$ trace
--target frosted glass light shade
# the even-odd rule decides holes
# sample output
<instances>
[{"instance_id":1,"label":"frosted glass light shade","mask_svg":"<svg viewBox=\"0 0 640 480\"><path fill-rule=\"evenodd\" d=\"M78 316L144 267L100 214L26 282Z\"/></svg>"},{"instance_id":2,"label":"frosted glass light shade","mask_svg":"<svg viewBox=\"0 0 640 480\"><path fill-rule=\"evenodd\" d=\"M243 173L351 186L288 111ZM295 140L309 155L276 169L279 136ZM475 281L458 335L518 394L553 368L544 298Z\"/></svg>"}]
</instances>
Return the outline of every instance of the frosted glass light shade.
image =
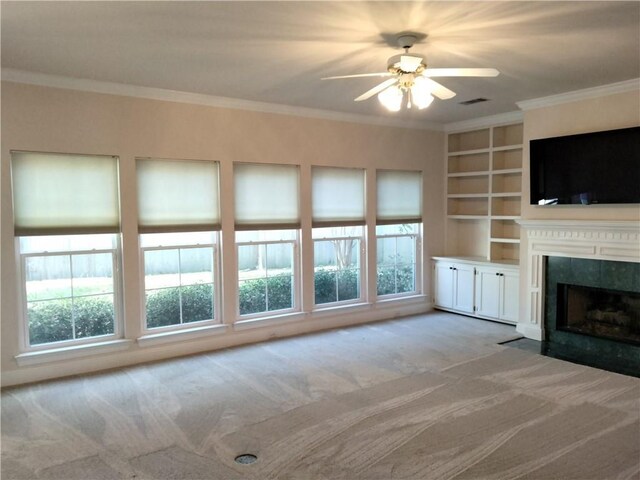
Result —
<instances>
[{"instance_id":1,"label":"frosted glass light shade","mask_svg":"<svg viewBox=\"0 0 640 480\"><path fill-rule=\"evenodd\" d=\"M93 233L117 233L120 227L118 176L118 158L112 156L57 154L25 152L12 152L12 180L15 236Z\"/></svg>"},{"instance_id":2,"label":"frosted glass light shade","mask_svg":"<svg viewBox=\"0 0 640 480\"><path fill-rule=\"evenodd\" d=\"M138 189L138 215L139 231L143 233L178 232L216 230L220 228L219 192L219 166L217 162L207 161L144 159L138 158L136 162Z\"/></svg>"},{"instance_id":3,"label":"frosted glass light shade","mask_svg":"<svg viewBox=\"0 0 640 480\"><path fill-rule=\"evenodd\" d=\"M386 108L391 111L400 111L403 98L403 92L396 84L384 90L378 94L378 98L381 104Z\"/></svg>"},{"instance_id":4,"label":"frosted glass light shade","mask_svg":"<svg viewBox=\"0 0 640 480\"><path fill-rule=\"evenodd\" d=\"M364 170L360 169L325 167L312 167L312 218L314 227L350 225L361 225L365 223L365 209Z\"/></svg>"},{"instance_id":5,"label":"frosted glass light shade","mask_svg":"<svg viewBox=\"0 0 640 480\"><path fill-rule=\"evenodd\" d=\"M414 84L411 88L411 95L414 106L415 105L420 109L426 108L433 102L434 98L431 94L431 90L429 87L428 83L424 77L419 76L414 79Z\"/></svg>"},{"instance_id":6,"label":"frosted glass light shade","mask_svg":"<svg viewBox=\"0 0 640 480\"><path fill-rule=\"evenodd\" d=\"M300 228L299 199L299 168L294 165L235 163L234 168L235 202L235 219L236 229L245 230Z\"/></svg>"},{"instance_id":7,"label":"frosted glass light shade","mask_svg":"<svg viewBox=\"0 0 640 480\"><path fill-rule=\"evenodd\" d=\"M417 171L377 170L377 224L410 223L422 222L422 173Z\"/></svg>"}]
</instances>

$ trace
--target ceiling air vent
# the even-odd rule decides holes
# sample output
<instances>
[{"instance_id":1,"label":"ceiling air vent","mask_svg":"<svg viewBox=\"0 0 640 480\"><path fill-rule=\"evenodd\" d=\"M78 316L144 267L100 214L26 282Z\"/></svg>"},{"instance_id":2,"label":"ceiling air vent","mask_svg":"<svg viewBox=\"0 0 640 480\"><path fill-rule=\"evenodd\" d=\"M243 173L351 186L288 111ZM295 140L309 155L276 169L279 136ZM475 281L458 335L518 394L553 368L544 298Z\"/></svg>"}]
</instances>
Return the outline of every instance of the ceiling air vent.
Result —
<instances>
[{"instance_id":1,"label":"ceiling air vent","mask_svg":"<svg viewBox=\"0 0 640 480\"><path fill-rule=\"evenodd\" d=\"M490 100L489 99L480 97L481 98L477 98L465 101L459 102L459 104L467 106L468 105L472 105L478 103L486 102Z\"/></svg>"}]
</instances>

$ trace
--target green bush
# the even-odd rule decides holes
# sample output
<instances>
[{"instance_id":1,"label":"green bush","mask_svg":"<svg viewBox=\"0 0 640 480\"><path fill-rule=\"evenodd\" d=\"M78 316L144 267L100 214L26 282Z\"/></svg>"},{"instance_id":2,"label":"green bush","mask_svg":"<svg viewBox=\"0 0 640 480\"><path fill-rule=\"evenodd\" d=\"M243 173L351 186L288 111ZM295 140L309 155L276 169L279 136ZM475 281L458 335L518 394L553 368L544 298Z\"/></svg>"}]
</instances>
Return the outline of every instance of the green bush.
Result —
<instances>
[{"instance_id":1,"label":"green bush","mask_svg":"<svg viewBox=\"0 0 640 480\"><path fill-rule=\"evenodd\" d=\"M274 277L248 280L241 283L239 289L239 309L241 315L291 308L293 299L292 284L291 276L286 275ZM268 307L267 304L267 291L268 293Z\"/></svg>"},{"instance_id":2,"label":"green bush","mask_svg":"<svg viewBox=\"0 0 640 480\"><path fill-rule=\"evenodd\" d=\"M317 269L314 274L315 304L321 304L349 300L359 298L360 294L359 289L359 272L355 269L336 270L332 269Z\"/></svg>"},{"instance_id":3,"label":"green bush","mask_svg":"<svg viewBox=\"0 0 640 480\"><path fill-rule=\"evenodd\" d=\"M114 309L112 300L107 297L76 298L73 303L69 300L56 300L29 304L28 312L30 341L32 345L73 339L72 309L75 322L75 338L86 338L114 333ZM182 322L186 323L212 319L214 311L212 284L198 284L189 286L164 289L151 293L147 296L146 311L148 328L180 324L180 292L182 295ZM242 282L239 289L239 307L241 315L291 308L293 300L292 278L286 275L262 279L255 279ZM320 269L315 271L315 304L321 304L358 298L360 293L359 284L359 271L355 269L334 270L330 269ZM377 293L381 295L409 292L414 290L414 267L410 265L396 267L392 266L379 268L377 272ZM267 291L269 302L267 307Z\"/></svg>"},{"instance_id":4,"label":"green bush","mask_svg":"<svg viewBox=\"0 0 640 480\"><path fill-rule=\"evenodd\" d=\"M30 344L33 345L73 339L73 329L72 314L75 321L76 338L84 338L114 333L114 311L112 299L96 297L74 299L73 305L71 300L59 300L44 302L40 302L29 305L28 310Z\"/></svg>"},{"instance_id":5,"label":"green bush","mask_svg":"<svg viewBox=\"0 0 640 480\"><path fill-rule=\"evenodd\" d=\"M383 295L411 292L415 290L415 278L413 265L403 265L401 266L379 267L377 271L377 295Z\"/></svg>"},{"instance_id":6,"label":"green bush","mask_svg":"<svg viewBox=\"0 0 640 480\"><path fill-rule=\"evenodd\" d=\"M211 319L213 318L213 287L209 284L198 284L187 286L163 289L148 294L146 304L146 310L147 328L181 324L180 309L180 294L182 294L182 322L187 323Z\"/></svg>"}]
</instances>

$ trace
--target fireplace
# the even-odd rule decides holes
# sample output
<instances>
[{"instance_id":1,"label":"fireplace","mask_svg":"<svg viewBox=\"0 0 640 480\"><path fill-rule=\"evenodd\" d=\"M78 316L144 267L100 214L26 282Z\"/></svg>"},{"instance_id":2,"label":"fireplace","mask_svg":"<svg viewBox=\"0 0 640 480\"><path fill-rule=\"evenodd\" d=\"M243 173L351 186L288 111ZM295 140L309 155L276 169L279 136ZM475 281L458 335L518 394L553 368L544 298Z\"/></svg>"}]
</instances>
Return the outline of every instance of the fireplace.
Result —
<instances>
[{"instance_id":1,"label":"fireplace","mask_svg":"<svg viewBox=\"0 0 640 480\"><path fill-rule=\"evenodd\" d=\"M546 256L545 303L545 334L544 351L552 356L632 375L640 376L640 263Z\"/></svg>"}]
</instances>

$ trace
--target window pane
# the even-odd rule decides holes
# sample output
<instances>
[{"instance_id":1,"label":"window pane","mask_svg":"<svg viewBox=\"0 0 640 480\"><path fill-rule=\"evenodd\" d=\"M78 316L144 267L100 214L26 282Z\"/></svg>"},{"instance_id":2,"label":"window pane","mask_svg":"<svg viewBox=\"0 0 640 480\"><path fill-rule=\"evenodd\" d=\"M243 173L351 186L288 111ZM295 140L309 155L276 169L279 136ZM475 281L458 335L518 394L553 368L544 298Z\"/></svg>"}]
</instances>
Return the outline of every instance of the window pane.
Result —
<instances>
[{"instance_id":1,"label":"window pane","mask_svg":"<svg viewBox=\"0 0 640 480\"><path fill-rule=\"evenodd\" d=\"M268 277L285 274L291 275L293 262L293 249L291 244L271 244L265 245L266 255L266 267L268 271Z\"/></svg>"},{"instance_id":2,"label":"window pane","mask_svg":"<svg viewBox=\"0 0 640 480\"><path fill-rule=\"evenodd\" d=\"M73 255L71 259L73 274L73 296L105 294L114 292L113 273L113 257L111 253L101 253L99 254L93 254Z\"/></svg>"},{"instance_id":3,"label":"window pane","mask_svg":"<svg viewBox=\"0 0 640 480\"><path fill-rule=\"evenodd\" d=\"M213 249L209 247L203 248L189 248L180 250L180 258L181 284L184 286L199 283L213 283Z\"/></svg>"},{"instance_id":4,"label":"window pane","mask_svg":"<svg viewBox=\"0 0 640 480\"><path fill-rule=\"evenodd\" d=\"M236 231L235 235L236 237L236 242L240 243L251 242L277 241L286 240L297 240L297 230L289 229L283 230L258 230Z\"/></svg>"},{"instance_id":5,"label":"window pane","mask_svg":"<svg viewBox=\"0 0 640 480\"><path fill-rule=\"evenodd\" d=\"M392 237L384 238L377 238L377 265L392 265L395 263L396 247L396 238Z\"/></svg>"},{"instance_id":6,"label":"window pane","mask_svg":"<svg viewBox=\"0 0 640 480\"><path fill-rule=\"evenodd\" d=\"M347 268L359 268L359 240L355 239L345 239L341 240L337 240L333 241L337 262L338 268L342 269Z\"/></svg>"},{"instance_id":7,"label":"window pane","mask_svg":"<svg viewBox=\"0 0 640 480\"><path fill-rule=\"evenodd\" d=\"M323 304L337 301L337 293L336 270L324 268L315 269L314 277L315 299L315 304Z\"/></svg>"},{"instance_id":8,"label":"window pane","mask_svg":"<svg viewBox=\"0 0 640 480\"><path fill-rule=\"evenodd\" d=\"M262 312L266 311L266 279L263 278L253 279L254 280L241 281L239 285L239 310L241 315L245 315L249 314Z\"/></svg>"},{"instance_id":9,"label":"window pane","mask_svg":"<svg viewBox=\"0 0 640 480\"><path fill-rule=\"evenodd\" d=\"M417 234L419 224L412 223L414 224L404 224L382 225L376 225L376 235L388 235L411 234Z\"/></svg>"},{"instance_id":10,"label":"window pane","mask_svg":"<svg viewBox=\"0 0 640 480\"><path fill-rule=\"evenodd\" d=\"M160 233L140 234L140 245L142 248L153 247L172 247L186 245L202 245L213 244L215 241L215 232L181 232L177 233Z\"/></svg>"},{"instance_id":11,"label":"window pane","mask_svg":"<svg viewBox=\"0 0 640 480\"><path fill-rule=\"evenodd\" d=\"M72 293L71 284L71 277L70 256L66 255L56 255L54 256L28 257L25 260L25 269L27 301L62 298L67 297L71 297Z\"/></svg>"},{"instance_id":12,"label":"window pane","mask_svg":"<svg viewBox=\"0 0 640 480\"><path fill-rule=\"evenodd\" d=\"M265 277L265 245L243 245L238 247L238 256L239 278L240 280L244 280Z\"/></svg>"},{"instance_id":13,"label":"window pane","mask_svg":"<svg viewBox=\"0 0 640 480\"><path fill-rule=\"evenodd\" d=\"M147 292L146 299L146 319L148 328L152 328L170 325L180 324L180 287L169 288Z\"/></svg>"},{"instance_id":14,"label":"window pane","mask_svg":"<svg viewBox=\"0 0 640 480\"><path fill-rule=\"evenodd\" d=\"M63 252L87 250L111 250L117 248L117 243L118 235L110 234L90 234L86 235L68 235L20 237L20 252L24 254L29 253L54 252Z\"/></svg>"},{"instance_id":15,"label":"window pane","mask_svg":"<svg viewBox=\"0 0 640 480\"><path fill-rule=\"evenodd\" d=\"M288 275L279 275L267 279L267 287L268 309L269 311L285 309L289 309L293 307L293 300L292 277Z\"/></svg>"},{"instance_id":16,"label":"window pane","mask_svg":"<svg viewBox=\"0 0 640 480\"><path fill-rule=\"evenodd\" d=\"M55 342L73 339L72 302L69 298L62 300L58 300L29 303L27 307L27 313L29 324L29 339L30 345L36 345L46 343Z\"/></svg>"},{"instance_id":17,"label":"window pane","mask_svg":"<svg viewBox=\"0 0 640 480\"><path fill-rule=\"evenodd\" d=\"M396 283L397 293L402 293L415 291L415 266L413 264L398 266L396 273Z\"/></svg>"},{"instance_id":18,"label":"window pane","mask_svg":"<svg viewBox=\"0 0 640 480\"><path fill-rule=\"evenodd\" d=\"M314 241L314 267L330 267L334 269L337 267L337 258L335 249L334 245L332 241Z\"/></svg>"},{"instance_id":19,"label":"window pane","mask_svg":"<svg viewBox=\"0 0 640 480\"><path fill-rule=\"evenodd\" d=\"M320 227L312 229L312 235L314 239L330 238L341 237L363 237L363 226L341 226L339 227Z\"/></svg>"},{"instance_id":20,"label":"window pane","mask_svg":"<svg viewBox=\"0 0 640 480\"><path fill-rule=\"evenodd\" d=\"M396 293L395 276L395 266L384 266L382 267L378 267L377 272L377 295L385 295L392 294Z\"/></svg>"},{"instance_id":21,"label":"window pane","mask_svg":"<svg viewBox=\"0 0 640 480\"><path fill-rule=\"evenodd\" d=\"M95 296L75 299L73 303L73 317L75 325L76 334L76 338L84 338L104 335L113 334L115 321L114 312L114 295L107 295Z\"/></svg>"},{"instance_id":22,"label":"window pane","mask_svg":"<svg viewBox=\"0 0 640 480\"><path fill-rule=\"evenodd\" d=\"M179 269L179 252L177 248L170 250L159 250L145 251L144 255L145 267L145 287L147 290L152 289L177 286L180 286Z\"/></svg>"},{"instance_id":23,"label":"window pane","mask_svg":"<svg viewBox=\"0 0 640 480\"><path fill-rule=\"evenodd\" d=\"M415 263L415 237L397 237L396 258L396 263Z\"/></svg>"},{"instance_id":24,"label":"window pane","mask_svg":"<svg viewBox=\"0 0 640 480\"><path fill-rule=\"evenodd\" d=\"M198 284L182 287L182 317L183 323L197 322L198 321L210 320L214 318L213 299L213 284Z\"/></svg>"},{"instance_id":25,"label":"window pane","mask_svg":"<svg viewBox=\"0 0 640 480\"><path fill-rule=\"evenodd\" d=\"M337 275L338 297L337 301L343 301L356 299L360 297L359 278L359 269L346 269L338 271Z\"/></svg>"}]
</instances>

